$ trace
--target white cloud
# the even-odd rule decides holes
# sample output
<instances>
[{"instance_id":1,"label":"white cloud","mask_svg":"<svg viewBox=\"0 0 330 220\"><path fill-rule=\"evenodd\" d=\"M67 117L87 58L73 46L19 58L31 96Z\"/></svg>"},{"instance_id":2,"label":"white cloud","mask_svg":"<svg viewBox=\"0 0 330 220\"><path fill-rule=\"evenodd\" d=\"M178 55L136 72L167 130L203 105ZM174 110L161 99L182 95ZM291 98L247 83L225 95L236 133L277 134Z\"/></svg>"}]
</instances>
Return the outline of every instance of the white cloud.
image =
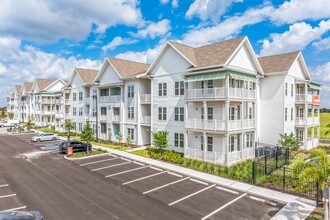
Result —
<instances>
[{"instance_id":1,"label":"white cloud","mask_svg":"<svg viewBox=\"0 0 330 220\"><path fill-rule=\"evenodd\" d=\"M206 21L209 19L213 21L215 23L217 23L219 19L222 15L224 15L227 10L233 3L237 2L241 2L244 0L195 0L189 7L188 11L185 13L186 17L190 19L193 17L197 17L204 21Z\"/></svg>"},{"instance_id":2,"label":"white cloud","mask_svg":"<svg viewBox=\"0 0 330 220\"><path fill-rule=\"evenodd\" d=\"M137 37L141 38L145 38L149 37L152 39L156 38L157 37L167 35L171 29L171 24L170 20L166 19L164 19L156 23L152 22L144 29L139 30L137 33L131 33L131 35Z\"/></svg>"},{"instance_id":3,"label":"white cloud","mask_svg":"<svg viewBox=\"0 0 330 220\"><path fill-rule=\"evenodd\" d=\"M272 21L279 24L287 23L289 24L306 19L316 20L330 17L330 7L329 0L292 0L290 1L286 1L270 15Z\"/></svg>"},{"instance_id":4,"label":"white cloud","mask_svg":"<svg viewBox=\"0 0 330 220\"><path fill-rule=\"evenodd\" d=\"M163 46L162 44L159 44L152 49L150 48L144 51L138 51L140 52L133 51L129 51L122 53L119 54L115 57L117 58L129 60L136 61L136 62L151 63L155 58L156 57Z\"/></svg>"},{"instance_id":5,"label":"white cloud","mask_svg":"<svg viewBox=\"0 0 330 220\"><path fill-rule=\"evenodd\" d=\"M225 20L221 23L217 25L189 31L183 35L183 39L182 42L189 45L193 46L197 46L215 42L231 37L234 35L239 34L242 28L248 25L252 25L258 23L262 21L273 11L273 7L269 6L265 6L267 7L249 9L240 16L234 16L229 18Z\"/></svg>"},{"instance_id":6,"label":"white cloud","mask_svg":"<svg viewBox=\"0 0 330 220\"><path fill-rule=\"evenodd\" d=\"M330 108L330 62L328 62L313 68L309 68L312 76L313 81L315 81L322 84L321 99L321 107L325 107Z\"/></svg>"},{"instance_id":7,"label":"white cloud","mask_svg":"<svg viewBox=\"0 0 330 220\"><path fill-rule=\"evenodd\" d=\"M160 3L162 4L166 4L170 1L168 0L160 0Z\"/></svg>"},{"instance_id":8,"label":"white cloud","mask_svg":"<svg viewBox=\"0 0 330 220\"><path fill-rule=\"evenodd\" d=\"M330 30L330 20L325 21L321 21L318 26L313 28L311 25L304 22L294 24L290 26L288 31L280 34L276 33L270 34L270 40L267 39L263 40L263 44L260 53L262 55L276 54L280 53L293 51L302 50L310 43L321 38L323 34Z\"/></svg>"},{"instance_id":9,"label":"white cloud","mask_svg":"<svg viewBox=\"0 0 330 220\"><path fill-rule=\"evenodd\" d=\"M113 39L110 43L109 43L106 45L102 47L102 49L105 53L108 50L113 50L117 47L121 45L128 45L133 44L137 42L137 40L127 38L123 38L119 36L118 36L114 38Z\"/></svg>"},{"instance_id":10,"label":"white cloud","mask_svg":"<svg viewBox=\"0 0 330 220\"><path fill-rule=\"evenodd\" d=\"M64 79L69 79L73 71L74 67L78 67L94 69L99 69L103 62L99 60L83 59L79 59L73 56L66 58L64 58L59 55L51 53L47 53L31 46L22 46L20 40L13 38L0 36L0 73L0 84L9 89L1 93L0 89L0 103L2 103L12 90L14 84L18 84L27 81L32 81L36 78L56 78L61 77Z\"/></svg>"},{"instance_id":11,"label":"white cloud","mask_svg":"<svg viewBox=\"0 0 330 220\"><path fill-rule=\"evenodd\" d=\"M172 0L171 4L173 8L178 8L179 4L179 0Z\"/></svg>"},{"instance_id":12,"label":"white cloud","mask_svg":"<svg viewBox=\"0 0 330 220\"><path fill-rule=\"evenodd\" d=\"M44 1L34 0L27 0L23 1L17 0L2 0L0 10L0 35L10 35L24 39L40 42L44 42L55 41L59 39L67 39L80 40L86 38L93 28L96 33L103 33L109 27L121 24L132 26L136 26L143 22L139 5L138 0L118 0L114 1L92 0L85 0L83 4L78 0L58 0L54 1L48 0Z\"/></svg>"},{"instance_id":13,"label":"white cloud","mask_svg":"<svg viewBox=\"0 0 330 220\"><path fill-rule=\"evenodd\" d=\"M312 45L318 49L319 51L326 50L330 49L330 37L326 38L325 38L317 42L314 42Z\"/></svg>"}]
</instances>

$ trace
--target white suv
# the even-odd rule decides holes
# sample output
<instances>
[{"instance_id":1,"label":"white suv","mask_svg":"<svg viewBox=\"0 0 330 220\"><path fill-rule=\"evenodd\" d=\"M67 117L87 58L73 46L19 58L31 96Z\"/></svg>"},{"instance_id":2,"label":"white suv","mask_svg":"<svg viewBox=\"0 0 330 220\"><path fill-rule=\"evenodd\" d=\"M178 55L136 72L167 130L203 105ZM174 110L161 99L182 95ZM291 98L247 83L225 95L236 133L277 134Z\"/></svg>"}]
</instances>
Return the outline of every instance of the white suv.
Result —
<instances>
[{"instance_id":1,"label":"white suv","mask_svg":"<svg viewBox=\"0 0 330 220\"><path fill-rule=\"evenodd\" d=\"M53 141L58 140L58 135L51 133L41 133L43 134L39 134L35 136L34 136L31 138L31 142L49 141Z\"/></svg>"}]
</instances>

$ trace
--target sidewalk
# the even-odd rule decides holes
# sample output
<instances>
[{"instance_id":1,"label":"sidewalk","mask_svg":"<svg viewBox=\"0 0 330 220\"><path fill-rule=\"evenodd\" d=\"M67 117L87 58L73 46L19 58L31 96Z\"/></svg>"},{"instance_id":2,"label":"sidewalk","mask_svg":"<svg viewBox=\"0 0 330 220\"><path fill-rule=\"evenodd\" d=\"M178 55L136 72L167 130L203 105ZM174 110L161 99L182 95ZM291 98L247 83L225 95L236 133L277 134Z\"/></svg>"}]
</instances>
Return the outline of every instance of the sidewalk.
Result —
<instances>
[{"instance_id":1,"label":"sidewalk","mask_svg":"<svg viewBox=\"0 0 330 220\"><path fill-rule=\"evenodd\" d=\"M131 159L136 161L181 174L190 176L190 177L229 188L235 190L237 190L258 196L268 198L268 199L286 203L286 205L271 219L278 220L286 220L284 219L296 220L305 219L315 208L315 201L310 200L272 190L267 189L244 183L204 173L161 161L140 156L129 153L130 152L121 151L96 145L93 145L93 148L100 148L114 154Z\"/></svg>"}]
</instances>

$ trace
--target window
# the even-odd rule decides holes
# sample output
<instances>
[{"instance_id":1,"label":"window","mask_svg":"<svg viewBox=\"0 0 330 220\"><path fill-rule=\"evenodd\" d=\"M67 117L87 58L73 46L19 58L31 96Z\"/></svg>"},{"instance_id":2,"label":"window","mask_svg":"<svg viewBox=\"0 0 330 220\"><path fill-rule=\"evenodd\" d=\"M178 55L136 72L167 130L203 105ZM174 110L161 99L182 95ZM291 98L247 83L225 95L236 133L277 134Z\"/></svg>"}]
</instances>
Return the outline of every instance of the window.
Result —
<instances>
[{"instance_id":1,"label":"window","mask_svg":"<svg viewBox=\"0 0 330 220\"><path fill-rule=\"evenodd\" d=\"M134 107L128 107L128 119L134 119Z\"/></svg>"},{"instance_id":2,"label":"window","mask_svg":"<svg viewBox=\"0 0 330 220\"><path fill-rule=\"evenodd\" d=\"M229 120L235 120L235 107L229 107Z\"/></svg>"},{"instance_id":3,"label":"window","mask_svg":"<svg viewBox=\"0 0 330 220\"><path fill-rule=\"evenodd\" d=\"M76 101L76 93L73 93L73 101Z\"/></svg>"},{"instance_id":4,"label":"window","mask_svg":"<svg viewBox=\"0 0 330 220\"><path fill-rule=\"evenodd\" d=\"M201 119L204 120L204 107L201 107Z\"/></svg>"},{"instance_id":5,"label":"window","mask_svg":"<svg viewBox=\"0 0 330 220\"><path fill-rule=\"evenodd\" d=\"M208 117L207 115L208 119L209 120L213 120L213 107L208 107Z\"/></svg>"},{"instance_id":6,"label":"window","mask_svg":"<svg viewBox=\"0 0 330 220\"><path fill-rule=\"evenodd\" d=\"M293 97L294 93L294 86L295 85L291 84L291 97Z\"/></svg>"},{"instance_id":7,"label":"window","mask_svg":"<svg viewBox=\"0 0 330 220\"><path fill-rule=\"evenodd\" d=\"M203 152L204 148L204 136L201 136L201 149Z\"/></svg>"},{"instance_id":8,"label":"window","mask_svg":"<svg viewBox=\"0 0 330 220\"><path fill-rule=\"evenodd\" d=\"M291 121L293 121L293 108L291 108Z\"/></svg>"},{"instance_id":9,"label":"window","mask_svg":"<svg viewBox=\"0 0 330 220\"><path fill-rule=\"evenodd\" d=\"M180 82L175 82L175 93L176 97L178 95L184 95L184 81L178 81Z\"/></svg>"},{"instance_id":10,"label":"window","mask_svg":"<svg viewBox=\"0 0 330 220\"><path fill-rule=\"evenodd\" d=\"M128 98L134 98L134 85L128 85L127 89L128 87Z\"/></svg>"},{"instance_id":11,"label":"window","mask_svg":"<svg viewBox=\"0 0 330 220\"><path fill-rule=\"evenodd\" d=\"M183 134L175 133L174 134L174 146L177 147L184 147L184 136Z\"/></svg>"},{"instance_id":12,"label":"window","mask_svg":"<svg viewBox=\"0 0 330 220\"><path fill-rule=\"evenodd\" d=\"M289 95L288 94L288 83L285 83L285 96Z\"/></svg>"},{"instance_id":13,"label":"window","mask_svg":"<svg viewBox=\"0 0 330 220\"><path fill-rule=\"evenodd\" d=\"M213 88L214 87L213 82L213 80L208 80L208 88Z\"/></svg>"},{"instance_id":14,"label":"window","mask_svg":"<svg viewBox=\"0 0 330 220\"><path fill-rule=\"evenodd\" d=\"M184 108L182 107L175 107L175 121L184 121Z\"/></svg>"},{"instance_id":15,"label":"window","mask_svg":"<svg viewBox=\"0 0 330 220\"><path fill-rule=\"evenodd\" d=\"M287 115L288 111L287 113L287 108L285 108L285 121L287 121Z\"/></svg>"},{"instance_id":16,"label":"window","mask_svg":"<svg viewBox=\"0 0 330 220\"><path fill-rule=\"evenodd\" d=\"M81 106L79 109L79 116L82 116L83 114L83 108Z\"/></svg>"},{"instance_id":17,"label":"window","mask_svg":"<svg viewBox=\"0 0 330 220\"><path fill-rule=\"evenodd\" d=\"M304 137L303 139L304 135L304 130L303 129L299 129L298 131L298 135L297 135L299 140L302 141L303 141Z\"/></svg>"},{"instance_id":18,"label":"window","mask_svg":"<svg viewBox=\"0 0 330 220\"><path fill-rule=\"evenodd\" d=\"M101 123L101 133L105 134L106 132L106 123Z\"/></svg>"},{"instance_id":19,"label":"window","mask_svg":"<svg viewBox=\"0 0 330 220\"><path fill-rule=\"evenodd\" d=\"M245 144L246 148L251 148L253 145L253 132L250 132L245 134L246 138L246 143Z\"/></svg>"},{"instance_id":20,"label":"window","mask_svg":"<svg viewBox=\"0 0 330 220\"><path fill-rule=\"evenodd\" d=\"M158 120L167 120L167 111L166 107L159 107L158 110Z\"/></svg>"},{"instance_id":21,"label":"window","mask_svg":"<svg viewBox=\"0 0 330 220\"><path fill-rule=\"evenodd\" d=\"M73 130L76 130L76 122L73 122Z\"/></svg>"},{"instance_id":22,"label":"window","mask_svg":"<svg viewBox=\"0 0 330 220\"><path fill-rule=\"evenodd\" d=\"M127 134L130 134L131 138L131 140L134 140L134 129L130 128L127 129Z\"/></svg>"},{"instance_id":23,"label":"window","mask_svg":"<svg viewBox=\"0 0 330 220\"><path fill-rule=\"evenodd\" d=\"M81 92L79 92L79 100L81 101L83 98L83 93Z\"/></svg>"},{"instance_id":24,"label":"window","mask_svg":"<svg viewBox=\"0 0 330 220\"><path fill-rule=\"evenodd\" d=\"M159 83L158 86L159 92L159 96L167 96L167 83Z\"/></svg>"},{"instance_id":25,"label":"window","mask_svg":"<svg viewBox=\"0 0 330 220\"><path fill-rule=\"evenodd\" d=\"M85 90L86 98L89 98L90 96L90 88L86 88Z\"/></svg>"},{"instance_id":26,"label":"window","mask_svg":"<svg viewBox=\"0 0 330 220\"><path fill-rule=\"evenodd\" d=\"M210 152L214 151L213 150L213 137L207 137L207 150Z\"/></svg>"},{"instance_id":27,"label":"window","mask_svg":"<svg viewBox=\"0 0 330 220\"><path fill-rule=\"evenodd\" d=\"M229 136L229 152L231 152L235 151L235 136Z\"/></svg>"},{"instance_id":28,"label":"window","mask_svg":"<svg viewBox=\"0 0 330 220\"><path fill-rule=\"evenodd\" d=\"M79 131L82 131L82 123L79 123Z\"/></svg>"},{"instance_id":29,"label":"window","mask_svg":"<svg viewBox=\"0 0 330 220\"><path fill-rule=\"evenodd\" d=\"M76 107L73 107L73 115L76 115Z\"/></svg>"},{"instance_id":30,"label":"window","mask_svg":"<svg viewBox=\"0 0 330 220\"><path fill-rule=\"evenodd\" d=\"M253 119L253 108L251 105L248 110L249 111L248 115L249 113L249 119Z\"/></svg>"},{"instance_id":31,"label":"window","mask_svg":"<svg viewBox=\"0 0 330 220\"><path fill-rule=\"evenodd\" d=\"M51 120L49 116L48 118L48 122L51 122Z\"/></svg>"}]
</instances>

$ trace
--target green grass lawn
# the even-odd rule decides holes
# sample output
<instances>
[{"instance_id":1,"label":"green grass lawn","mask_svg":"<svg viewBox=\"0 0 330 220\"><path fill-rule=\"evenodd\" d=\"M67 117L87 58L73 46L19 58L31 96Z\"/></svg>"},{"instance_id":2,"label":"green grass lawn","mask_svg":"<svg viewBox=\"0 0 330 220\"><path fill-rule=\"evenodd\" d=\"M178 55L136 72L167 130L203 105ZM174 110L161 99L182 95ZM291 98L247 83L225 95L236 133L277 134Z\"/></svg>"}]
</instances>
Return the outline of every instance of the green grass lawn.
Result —
<instances>
[{"instance_id":1,"label":"green grass lawn","mask_svg":"<svg viewBox=\"0 0 330 220\"><path fill-rule=\"evenodd\" d=\"M330 129L325 127L327 126L325 125L330 124L330 113L321 113L320 116L320 135L322 139L330 139L330 130L329 133L326 137L325 135L325 132Z\"/></svg>"}]
</instances>

